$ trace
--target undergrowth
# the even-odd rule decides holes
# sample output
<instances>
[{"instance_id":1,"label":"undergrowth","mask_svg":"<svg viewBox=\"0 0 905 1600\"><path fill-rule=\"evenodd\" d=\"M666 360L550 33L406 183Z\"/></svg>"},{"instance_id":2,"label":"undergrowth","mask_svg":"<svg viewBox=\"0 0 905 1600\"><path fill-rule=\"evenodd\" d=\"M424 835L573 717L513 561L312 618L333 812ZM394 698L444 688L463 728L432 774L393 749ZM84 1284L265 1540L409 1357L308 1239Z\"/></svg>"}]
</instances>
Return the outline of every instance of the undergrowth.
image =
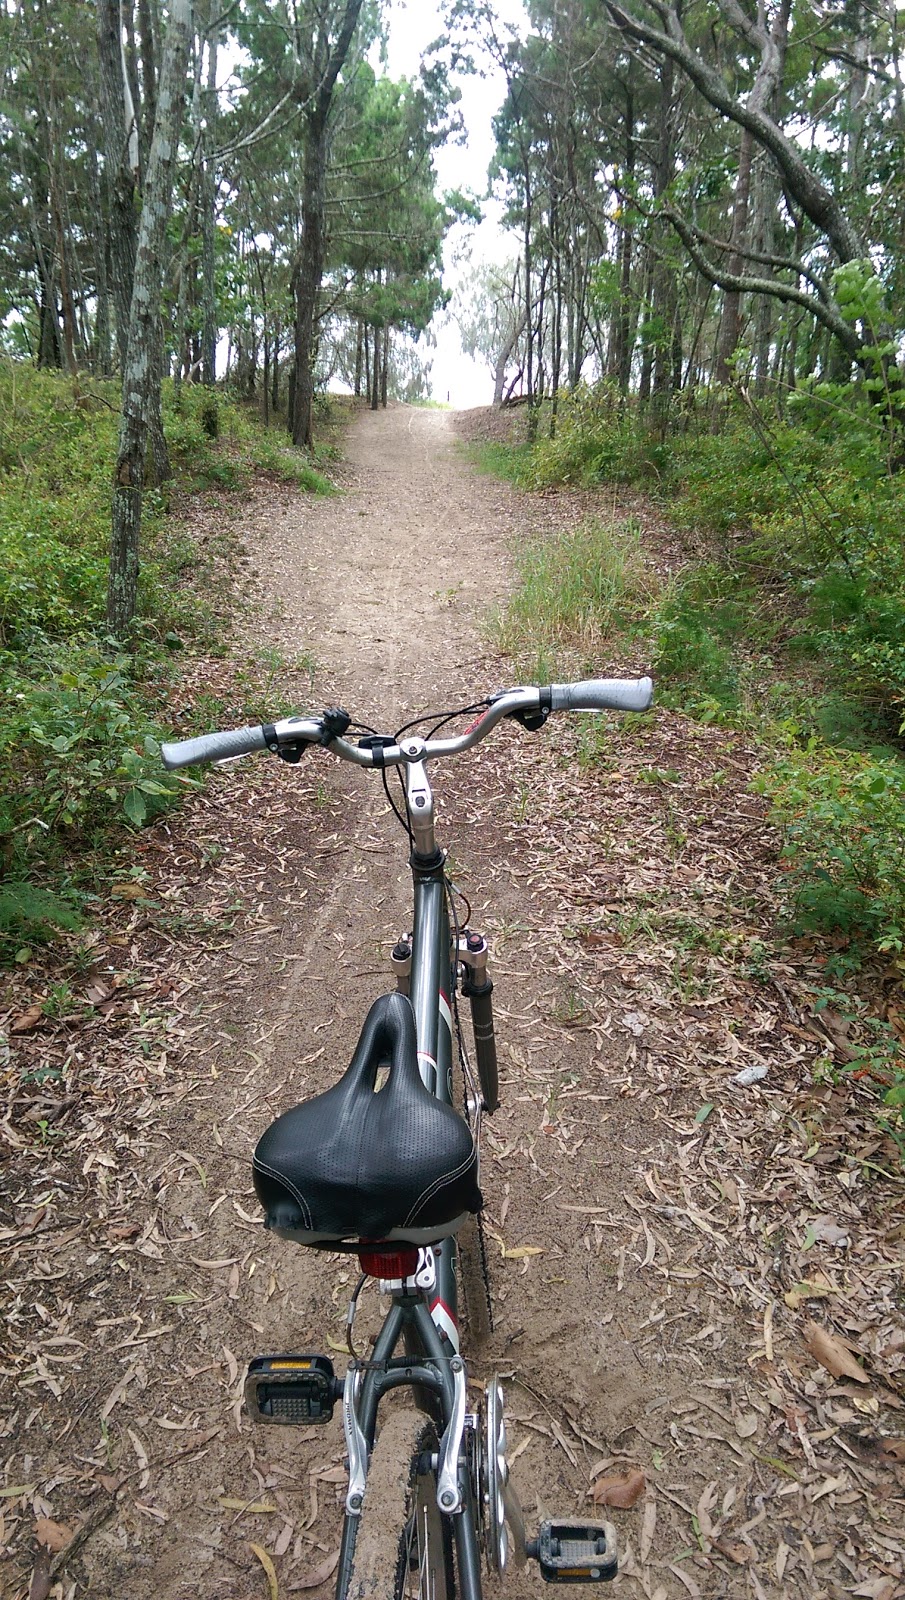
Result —
<instances>
[{"instance_id":1,"label":"undergrowth","mask_svg":"<svg viewBox=\"0 0 905 1600\"><path fill-rule=\"evenodd\" d=\"M261 471L318 494L331 493L330 482L277 431L264 431L254 415L222 395L191 385L165 393L164 423L175 480L144 496L142 571L133 651L126 656L105 638L104 616L110 515L110 481L118 421L118 390L114 383L73 381L8 360L0 360L0 754L4 766L0 792L0 961L27 960L33 947L61 931L74 931L104 882L105 863L124 834L178 801L188 784L162 772L157 743L179 657L186 647L220 648L229 598L223 575L234 541L227 517L203 548L188 527L167 516L170 493L242 489Z\"/></svg>"},{"instance_id":2,"label":"undergrowth","mask_svg":"<svg viewBox=\"0 0 905 1600\"><path fill-rule=\"evenodd\" d=\"M560 397L555 435L546 438L543 414L534 449L493 447L499 470L525 487L630 483L644 488L676 529L688 532L700 553L659 584L645 573L636 524L608 519L519 552L520 583L500 623L505 648L553 674L559 649L563 668L627 657L650 665L659 699L703 720L741 726L764 743L768 754L759 784L782 838L789 933L825 937L844 952L849 972L871 951L899 961L905 947L905 776L901 740L905 725L905 474L891 471L866 397L847 385L842 396L804 391L782 417L767 417L748 402L725 402L718 431L685 415L667 443L651 435L636 407L602 387ZM890 1130L902 1141L905 1070L895 1039L883 1036L868 1065L888 1109Z\"/></svg>"}]
</instances>

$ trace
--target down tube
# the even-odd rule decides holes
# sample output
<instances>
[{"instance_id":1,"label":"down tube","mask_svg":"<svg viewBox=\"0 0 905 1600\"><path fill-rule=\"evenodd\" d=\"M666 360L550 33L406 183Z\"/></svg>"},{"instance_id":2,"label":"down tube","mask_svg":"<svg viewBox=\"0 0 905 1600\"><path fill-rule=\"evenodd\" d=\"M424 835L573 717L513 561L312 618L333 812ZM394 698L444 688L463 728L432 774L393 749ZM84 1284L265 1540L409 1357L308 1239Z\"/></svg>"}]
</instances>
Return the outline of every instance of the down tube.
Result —
<instances>
[{"instance_id":1,"label":"down tube","mask_svg":"<svg viewBox=\"0 0 905 1600\"><path fill-rule=\"evenodd\" d=\"M428 1087L443 1103L452 1104L452 1024L450 1004L450 987L452 975L450 932L447 910L445 883L441 867L436 873L414 874L414 922L411 999L415 1015L421 1077ZM436 1247L437 1291L431 1310L434 1322L458 1351L459 1345L454 1239L446 1239Z\"/></svg>"}]
</instances>

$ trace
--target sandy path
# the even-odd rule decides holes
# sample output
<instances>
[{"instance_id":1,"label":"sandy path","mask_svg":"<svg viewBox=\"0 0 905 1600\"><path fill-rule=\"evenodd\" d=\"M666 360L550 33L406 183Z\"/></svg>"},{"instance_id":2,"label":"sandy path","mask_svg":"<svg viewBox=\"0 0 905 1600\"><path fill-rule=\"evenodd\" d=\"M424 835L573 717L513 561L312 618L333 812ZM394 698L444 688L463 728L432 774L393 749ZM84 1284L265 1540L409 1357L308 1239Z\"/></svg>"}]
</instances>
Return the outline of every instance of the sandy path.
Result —
<instances>
[{"instance_id":1,"label":"sandy path","mask_svg":"<svg viewBox=\"0 0 905 1600\"><path fill-rule=\"evenodd\" d=\"M871 1539L858 1495L888 1494L888 1479L832 1443L857 1413L806 1361L782 1288L818 1265L807 1253L787 1268L760 1233L798 1160L783 1154L778 1088L802 1056L802 1031L770 1013L756 984L725 997L723 972L681 1001L666 979L677 952L649 943L624 949L607 907L643 917L665 881L693 927L700 894L719 899L771 871L742 769L730 807L720 786L739 755L721 732L663 717L600 748L590 773L565 717L534 740L509 727L439 777L441 836L446 808L455 874L492 942L504 1104L486 1131L483 1177L496 1328L472 1366L505 1378L512 1456L527 1515L586 1510L590 1480L644 1466L646 1497L616 1516L627 1561L615 1590L649 1600L860 1594L845 1576L886 1571L892 1506ZM3 1233L11 1331L9 1402L0 1411L5 1470L0 1549L10 1551L3 1600L120 1600L267 1600L269 1582L254 1545L274 1562L280 1594L329 1595L344 1475L341 1423L305 1432L250 1427L240 1410L242 1375L252 1354L280 1350L342 1351L352 1267L265 1237L250 1182L249 1152L273 1115L329 1085L346 1065L368 1004L389 986L387 951L409 919L410 888L403 840L374 780L314 752L297 768L257 761L219 772L182 816L147 833L138 847L155 900L112 934L98 969L122 975L122 1000L22 1040L23 1060L61 1041L74 1098L61 1100L65 1141L39 1098L10 1133L17 1227ZM456 706L512 678L481 635L487 608L505 596L511 547L529 526L588 514L577 496L539 502L467 469L446 413L399 408L357 416L346 439L341 494L319 501L265 488L242 508L253 585L243 627L250 645L281 647L269 709L343 703L358 719L391 729L418 709ZM37 1516L86 1533L55 1586L34 1567ZM777 1083L766 1103L725 1088L738 1066L739 1033L769 1058ZM848 1203L808 1167L807 1206L794 1226ZM356 1329L359 1350L379 1324L378 1298L366 1290ZM535 1575L511 1574L508 1600L543 1592Z\"/></svg>"}]
</instances>

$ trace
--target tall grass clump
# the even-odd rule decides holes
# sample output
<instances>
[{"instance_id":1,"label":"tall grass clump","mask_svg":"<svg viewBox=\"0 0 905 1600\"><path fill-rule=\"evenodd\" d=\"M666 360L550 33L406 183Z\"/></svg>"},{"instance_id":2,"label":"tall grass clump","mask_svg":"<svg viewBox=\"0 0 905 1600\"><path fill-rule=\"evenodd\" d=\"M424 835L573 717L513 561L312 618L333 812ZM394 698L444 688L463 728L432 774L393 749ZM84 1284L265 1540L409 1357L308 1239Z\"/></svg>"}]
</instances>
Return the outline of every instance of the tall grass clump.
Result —
<instances>
[{"instance_id":1,"label":"tall grass clump","mask_svg":"<svg viewBox=\"0 0 905 1600\"><path fill-rule=\"evenodd\" d=\"M579 651L592 663L599 660L601 647L644 616L653 589L652 578L644 560L639 529L632 521L616 522L593 520L548 536L529 539L518 555L518 583L500 621L501 645L521 660L555 661L565 648Z\"/></svg>"}]
</instances>

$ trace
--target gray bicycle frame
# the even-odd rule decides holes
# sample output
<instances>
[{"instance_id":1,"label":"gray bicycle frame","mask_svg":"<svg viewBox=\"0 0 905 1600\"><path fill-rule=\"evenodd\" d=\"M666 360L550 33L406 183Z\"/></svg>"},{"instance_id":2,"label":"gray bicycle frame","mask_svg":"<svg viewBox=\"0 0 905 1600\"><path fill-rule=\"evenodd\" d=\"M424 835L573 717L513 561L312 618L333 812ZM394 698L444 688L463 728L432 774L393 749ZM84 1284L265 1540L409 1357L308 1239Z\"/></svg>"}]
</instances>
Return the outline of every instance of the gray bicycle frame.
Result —
<instances>
[{"instance_id":1,"label":"gray bicycle frame","mask_svg":"<svg viewBox=\"0 0 905 1600\"><path fill-rule=\"evenodd\" d=\"M344 1422L350 1458L350 1478L336 1586L337 1600L344 1600L350 1577L368 1461L374 1442L379 1401L390 1388L412 1386L427 1412L433 1414L440 1440L440 1456L455 1451L450 1464L457 1482L459 1507L450 1517L455 1544L458 1592L462 1600L481 1600L481 1572L477 1516L464 1444L464 1368L459 1352L455 1238L449 1235L433 1247L437 1287L426 1296L419 1293L396 1293L368 1361L350 1365L344 1400ZM452 1038L450 1000L455 977L446 894L445 865L434 836L432 793L422 760L423 740L404 741L406 790L413 845L411 861L414 895L410 999L415 1013L419 1072L428 1090L444 1103L452 1104ZM406 1354L393 1356L401 1341Z\"/></svg>"},{"instance_id":2,"label":"gray bicycle frame","mask_svg":"<svg viewBox=\"0 0 905 1600\"><path fill-rule=\"evenodd\" d=\"M325 717L294 716L266 726L225 731L161 747L168 771L198 762L226 760L263 749L303 748L307 743L326 744L341 758L367 768L403 767L413 847L414 913L410 994L415 1014L419 1068L426 1087L443 1102L452 1104L452 1030L450 1010L454 975L443 861L434 837L433 801L424 760L456 755L472 747L506 716L534 718L525 725L538 727L550 711L613 710L645 711L651 702L651 679L634 681L609 680L513 689L493 697L464 734L446 739L366 740L356 744L332 733ZM465 1451L464 1369L458 1350L455 1239L449 1236L435 1247L436 1282L430 1303L425 1293L404 1287L396 1293L369 1362L352 1361L347 1374L344 1399L344 1425L349 1453L350 1477L336 1594L346 1595L379 1400L389 1388L409 1384L442 1431L438 1456L438 1509L453 1522L460 1600L482 1600L477 1513ZM444 1491L457 1503L454 1510L443 1511ZM393 1354L401 1339L407 1352L399 1358Z\"/></svg>"}]
</instances>

